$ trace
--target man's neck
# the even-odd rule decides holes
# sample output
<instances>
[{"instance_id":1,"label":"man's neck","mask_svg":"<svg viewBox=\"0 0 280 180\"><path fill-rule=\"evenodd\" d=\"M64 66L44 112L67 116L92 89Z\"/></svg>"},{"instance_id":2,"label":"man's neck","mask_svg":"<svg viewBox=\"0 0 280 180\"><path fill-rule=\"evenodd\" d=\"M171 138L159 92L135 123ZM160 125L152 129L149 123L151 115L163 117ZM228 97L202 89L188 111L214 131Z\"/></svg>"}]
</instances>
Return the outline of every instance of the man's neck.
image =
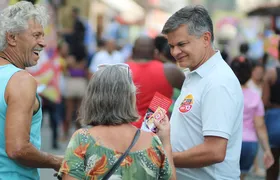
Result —
<instances>
[{"instance_id":1,"label":"man's neck","mask_svg":"<svg viewBox=\"0 0 280 180\"><path fill-rule=\"evenodd\" d=\"M215 50L211 48L210 50L209 48L208 52L207 50L203 58L202 59L194 68L190 69L192 71L197 69L198 68L212 57L216 52Z\"/></svg>"},{"instance_id":2,"label":"man's neck","mask_svg":"<svg viewBox=\"0 0 280 180\"><path fill-rule=\"evenodd\" d=\"M16 53L10 53L6 51L2 51L1 50L0 55L1 60L5 61L19 68L24 69L25 69L24 65L20 65L22 64L18 62L21 62L19 61L14 60L17 59ZM12 55L10 54L14 54L14 56Z\"/></svg>"}]
</instances>

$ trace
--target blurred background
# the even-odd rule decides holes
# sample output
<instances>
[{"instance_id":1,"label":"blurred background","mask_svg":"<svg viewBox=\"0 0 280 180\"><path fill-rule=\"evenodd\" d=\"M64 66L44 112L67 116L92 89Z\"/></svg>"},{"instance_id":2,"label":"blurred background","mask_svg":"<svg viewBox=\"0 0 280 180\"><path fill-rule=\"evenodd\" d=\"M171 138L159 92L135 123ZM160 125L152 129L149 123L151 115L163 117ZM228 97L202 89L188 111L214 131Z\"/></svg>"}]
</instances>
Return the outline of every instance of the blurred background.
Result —
<instances>
[{"instance_id":1,"label":"blurred background","mask_svg":"<svg viewBox=\"0 0 280 180\"><path fill-rule=\"evenodd\" d=\"M75 97L69 93L72 89L65 89L64 82L70 71L70 76L83 77L85 80L90 74L91 64L98 52L105 48L113 48L119 51L125 63L130 58L133 45L135 39L142 35L146 35L154 38L159 35L163 26L166 21L174 12L187 5L204 5L208 10L214 23L215 47L221 51L225 60L229 63L232 58L240 54L240 44L244 43L248 44L248 51L246 55L253 61L266 61L266 66L271 66L276 63L279 58L278 47L280 28L280 0L34 0L30 2L38 4L44 4L50 13L50 23L45 29L47 46L43 52L41 52L39 64L29 70L37 79L40 86L38 89L43 99L44 107L44 118L42 128L42 150L62 155L69 140L69 135L80 126L73 127L75 123L71 126L80 102L81 96ZM54 179L52 170L42 170L42 180L49 180ZM0 10L12 4L18 2L18 0L0 0ZM79 67L84 67L84 74L80 76L81 71L76 71ZM252 176L247 179L264 179L264 178ZM107 43L112 40L114 42L113 46ZM74 86L84 86L82 85L74 84Z\"/></svg>"}]
</instances>

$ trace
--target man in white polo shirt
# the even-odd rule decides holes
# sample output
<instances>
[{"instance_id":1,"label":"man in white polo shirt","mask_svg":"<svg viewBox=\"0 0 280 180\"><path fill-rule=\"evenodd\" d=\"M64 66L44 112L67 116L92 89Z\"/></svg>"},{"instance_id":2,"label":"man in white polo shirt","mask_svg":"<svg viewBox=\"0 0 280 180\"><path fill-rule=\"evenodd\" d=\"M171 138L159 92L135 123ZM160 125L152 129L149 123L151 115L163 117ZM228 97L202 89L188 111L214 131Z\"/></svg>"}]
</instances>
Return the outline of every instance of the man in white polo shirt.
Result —
<instances>
[{"instance_id":1,"label":"man in white polo shirt","mask_svg":"<svg viewBox=\"0 0 280 180\"><path fill-rule=\"evenodd\" d=\"M239 165L242 137L243 101L243 96L240 84L235 75L223 59L219 51L215 51L213 47L213 42L214 38L212 21L207 11L201 6L192 7L188 6L179 10L169 18L163 28L162 33L166 34L171 49L171 53L181 67L186 68L186 78L182 88L181 93L175 104L171 119L171 142L173 153L174 163L176 167L177 175L178 180L238 180L240 175Z\"/></svg>"}]
</instances>

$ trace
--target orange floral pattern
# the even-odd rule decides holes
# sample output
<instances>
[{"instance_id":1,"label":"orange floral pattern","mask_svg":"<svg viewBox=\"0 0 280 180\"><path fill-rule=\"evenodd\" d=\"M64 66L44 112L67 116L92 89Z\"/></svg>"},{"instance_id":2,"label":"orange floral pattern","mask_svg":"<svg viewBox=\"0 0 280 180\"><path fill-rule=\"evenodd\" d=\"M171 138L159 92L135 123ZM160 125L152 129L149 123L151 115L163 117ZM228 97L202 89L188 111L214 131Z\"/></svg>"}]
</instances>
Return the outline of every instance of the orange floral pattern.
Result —
<instances>
[{"instance_id":1,"label":"orange floral pattern","mask_svg":"<svg viewBox=\"0 0 280 180\"><path fill-rule=\"evenodd\" d=\"M120 166L124 167L125 166L131 166L133 162L133 160L131 156L127 155L126 157L122 162ZM120 158L122 154L120 153L119 153L114 156L118 159Z\"/></svg>"},{"instance_id":2,"label":"orange floral pattern","mask_svg":"<svg viewBox=\"0 0 280 180\"><path fill-rule=\"evenodd\" d=\"M64 173L68 173L70 169L69 168L68 163L67 165L67 161L64 160L61 167L60 171Z\"/></svg>"},{"instance_id":3,"label":"orange floral pattern","mask_svg":"<svg viewBox=\"0 0 280 180\"><path fill-rule=\"evenodd\" d=\"M78 157L82 159L83 159L86 153L87 149L89 145L90 144L85 144L87 145L82 146L84 145L80 145L74 150L74 154Z\"/></svg>"},{"instance_id":4,"label":"orange floral pattern","mask_svg":"<svg viewBox=\"0 0 280 180\"><path fill-rule=\"evenodd\" d=\"M151 160L157 167L161 167L162 165L162 160L161 159L157 154L153 148L149 148L147 151L148 155Z\"/></svg>"},{"instance_id":5,"label":"orange floral pattern","mask_svg":"<svg viewBox=\"0 0 280 180\"><path fill-rule=\"evenodd\" d=\"M165 153L161 146L158 145L157 147L160 152L161 162L162 160L161 167L159 168L164 168L164 162L167 157L166 158Z\"/></svg>"},{"instance_id":6,"label":"orange floral pattern","mask_svg":"<svg viewBox=\"0 0 280 180\"><path fill-rule=\"evenodd\" d=\"M106 155L103 155L95 164L95 165L88 173L89 176L93 177L99 175L105 174L105 172L109 169L105 166L107 166L107 159Z\"/></svg>"},{"instance_id":7,"label":"orange floral pattern","mask_svg":"<svg viewBox=\"0 0 280 180\"><path fill-rule=\"evenodd\" d=\"M116 161L122 154L122 153L113 150L105 147L101 145L96 144L96 140L91 136L86 128L79 130L72 137L67 148L63 162L59 172L59 176L63 176L63 174L70 174L74 175L78 179L84 179L97 180L103 177L113 165ZM136 152L130 153L124 160L121 164L118 170L112 175L113 179L119 180L124 179L131 179L128 177L137 177L137 179L153 180L162 177L162 179L170 179L172 173L171 168L168 163L167 157L165 156L165 152L159 139L154 133L152 141L150 148Z\"/></svg>"}]
</instances>

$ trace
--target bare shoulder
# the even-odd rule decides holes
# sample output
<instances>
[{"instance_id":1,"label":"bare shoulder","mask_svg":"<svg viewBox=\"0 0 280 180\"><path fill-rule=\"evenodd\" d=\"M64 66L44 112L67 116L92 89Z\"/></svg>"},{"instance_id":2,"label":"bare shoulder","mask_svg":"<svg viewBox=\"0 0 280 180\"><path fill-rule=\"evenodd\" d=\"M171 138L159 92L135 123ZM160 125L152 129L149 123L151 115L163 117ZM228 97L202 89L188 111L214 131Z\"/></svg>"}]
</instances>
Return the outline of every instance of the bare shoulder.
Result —
<instances>
[{"instance_id":1,"label":"bare shoulder","mask_svg":"<svg viewBox=\"0 0 280 180\"><path fill-rule=\"evenodd\" d=\"M148 138L152 139L155 134L151 132L148 132L141 130L141 135L147 138Z\"/></svg>"},{"instance_id":2,"label":"bare shoulder","mask_svg":"<svg viewBox=\"0 0 280 180\"><path fill-rule=\"evenodd\" d=\"M9 81L7 85L7 88L5 93L5 97L8 99L10 99L17 98L18 100L23 99L35 97L35 96L37 85L36 81L33 76L28 73L27 71L23 70L14 74Z\"/></svg>"},{"instance_id":3,"label":"bare shoulder","mask_svg":"<svg viewBox=\"0 0 280 180\"><path fill-rule=\"evenodd\" d=\"M30 73L25 70L24 70L16 72L12 77L11 76L10 82L14 84L17 84L19 86L24 85L25 87L25 83L27 85L37 86L36 80L35 79Z\"/></svg>"},{"instance_id":4,"label":"bare shoulder","mask_svg":"<svg viewBox=\"0 0 280 180\"><path fill-rule=\"evenodd\" d=\"M150 143L151 144L154 139L157 138L157 135L151 132L141 131L141 136L145 141Z\"/></svg>"}]
</instances>

